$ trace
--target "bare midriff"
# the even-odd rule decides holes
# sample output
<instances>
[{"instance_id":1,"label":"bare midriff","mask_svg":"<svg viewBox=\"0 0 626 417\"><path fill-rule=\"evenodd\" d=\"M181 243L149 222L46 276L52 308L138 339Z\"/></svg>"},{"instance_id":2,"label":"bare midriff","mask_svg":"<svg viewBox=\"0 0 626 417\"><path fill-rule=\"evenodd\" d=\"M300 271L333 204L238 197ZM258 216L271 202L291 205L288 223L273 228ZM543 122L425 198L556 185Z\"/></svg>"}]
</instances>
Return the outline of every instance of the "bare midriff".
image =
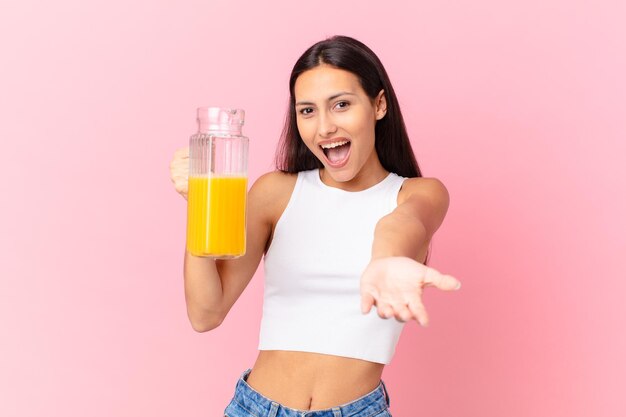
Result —
<instances>
[{"instance_id":1,"label":"bare midriff","mask_svg":"<svg viewBox=\"0 0 626 417\"><path fill-rule=\"evenodd\" d=\"M267 398L293 409L310 411L330 408L356 400L374 390L380 383L384 364L346 357L297 351L265 350L259 352L257 359L246 381L252 388Z\"/></svg>"}]
</instances>

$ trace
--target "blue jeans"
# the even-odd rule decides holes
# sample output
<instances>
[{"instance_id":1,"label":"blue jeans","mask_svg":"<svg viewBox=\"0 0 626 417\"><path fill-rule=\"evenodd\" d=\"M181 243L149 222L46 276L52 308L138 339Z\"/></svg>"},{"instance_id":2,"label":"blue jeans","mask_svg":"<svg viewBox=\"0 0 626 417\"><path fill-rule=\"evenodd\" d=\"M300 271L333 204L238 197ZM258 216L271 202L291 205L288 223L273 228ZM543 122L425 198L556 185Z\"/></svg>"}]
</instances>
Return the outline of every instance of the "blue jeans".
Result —
<instances>
[{"instance_id":1,"label":"blue jeans","mask_svg":"<svg viewBox=\"0 0 626 417\"><path fill-rule=\"evenodd\" d=\"M225 417L391 417L389 411L390 399L383 381L372 391L359 398L344 404L321 410L301 410L287 407L262 395L251 387L246 381L251 369L251 367L241 374L237 382L234 396L224 411Z\"/></svg>"}]
</instances>

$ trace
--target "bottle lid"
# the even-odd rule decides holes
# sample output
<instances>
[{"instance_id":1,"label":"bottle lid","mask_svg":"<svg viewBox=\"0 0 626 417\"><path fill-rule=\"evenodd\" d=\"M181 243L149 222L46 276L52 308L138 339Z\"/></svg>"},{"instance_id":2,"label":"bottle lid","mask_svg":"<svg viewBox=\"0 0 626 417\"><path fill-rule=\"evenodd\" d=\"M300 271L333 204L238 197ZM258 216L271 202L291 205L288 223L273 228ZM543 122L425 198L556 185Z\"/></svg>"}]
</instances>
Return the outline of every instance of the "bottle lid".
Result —
<instances>
[{"instance_id":1,"label":"bottle lid","mask_svg":"<svg viewBox=\"0 0 626 417\"><path fill-rule=\"evenodd\" d=\"M245 113L243 109L238 109L215 107L199 107L197 110L197 119L199 126L201 132L216 131L229 131L240 132L244 123Z\"/></svg>"}]
</instances>

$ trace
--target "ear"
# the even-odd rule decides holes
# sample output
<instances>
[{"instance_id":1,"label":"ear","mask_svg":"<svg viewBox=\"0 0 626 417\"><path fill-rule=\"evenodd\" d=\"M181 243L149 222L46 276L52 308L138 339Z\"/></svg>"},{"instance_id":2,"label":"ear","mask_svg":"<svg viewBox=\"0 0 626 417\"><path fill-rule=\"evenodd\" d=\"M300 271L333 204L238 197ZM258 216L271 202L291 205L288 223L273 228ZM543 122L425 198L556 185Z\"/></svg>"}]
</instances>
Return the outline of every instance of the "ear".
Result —
<instances>
[{"instance_id":1,"label":"ear","mask_svg":"<svg viewBox=\"0 0 626 417\"><path fill-rule=\"evenodd\" d=\"M376 115L376 120L380 120L381 119L385 116L387 109L387 103L386 98L384 92L384 90L381 90L378 94L376 98L374 100Z\"/></svg>"}]
</instances>

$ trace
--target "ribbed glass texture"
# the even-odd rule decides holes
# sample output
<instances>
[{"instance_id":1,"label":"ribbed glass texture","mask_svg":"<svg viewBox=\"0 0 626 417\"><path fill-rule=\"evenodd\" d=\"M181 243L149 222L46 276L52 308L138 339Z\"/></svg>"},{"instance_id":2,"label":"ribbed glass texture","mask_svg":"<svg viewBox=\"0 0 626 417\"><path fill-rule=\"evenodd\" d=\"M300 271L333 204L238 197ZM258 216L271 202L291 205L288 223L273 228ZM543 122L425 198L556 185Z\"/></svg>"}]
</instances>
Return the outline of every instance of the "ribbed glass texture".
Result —
<instances>
[{"instance_id":1,"label":"ribbed glass texture","mask_svg":"<svg viewBox=\"0 0 626 417\"><path fill-rule=\"evenodd\" d=\"M245 254L246 238L246 217L248 138L241 134L241 128L244 123L244 111L240 109L233 109L214 107L200 107L197 112L198 132L190 137L190 164L187 224L187 250L193 255L224 259L236 258Z\"/></svg>"}]
</instances>

